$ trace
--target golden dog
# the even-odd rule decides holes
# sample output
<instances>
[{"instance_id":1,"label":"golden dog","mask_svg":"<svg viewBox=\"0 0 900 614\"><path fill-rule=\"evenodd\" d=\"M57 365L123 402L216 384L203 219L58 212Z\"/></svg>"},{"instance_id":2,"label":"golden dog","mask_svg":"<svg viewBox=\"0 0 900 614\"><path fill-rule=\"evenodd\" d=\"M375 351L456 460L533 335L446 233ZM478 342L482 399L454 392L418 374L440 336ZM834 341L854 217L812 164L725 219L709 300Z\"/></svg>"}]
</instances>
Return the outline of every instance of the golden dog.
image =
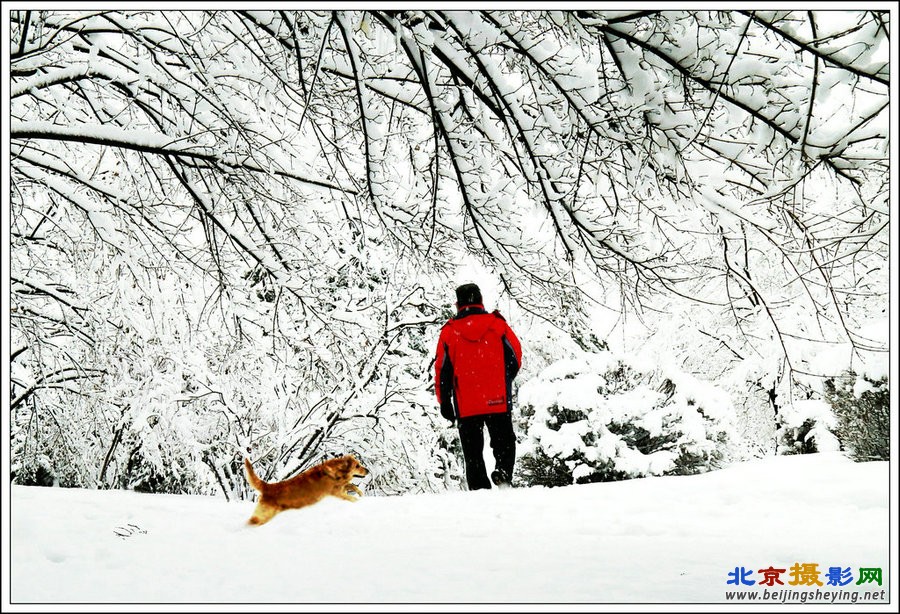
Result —
<instances>
[{"instance_id":1,"label":"golden dog","mask_svg":"<svg viewBox=\"0 0 900 614\"><path fill-rule=\"evenodd\" d=\"M351 454L342 457L326 461L282 482L266 483L257 476L248 458L244 458L245 471L249 484L260 493L256 508L247 523L253 525L260 525L267 522L278 513L287 509L301 508L313 504L330 495L350 501L357 501L356 497L350 496L349 491L362 496L362 491L350 481L355 477L365 477L369 472Z\"/></svg>"}]
</instances>

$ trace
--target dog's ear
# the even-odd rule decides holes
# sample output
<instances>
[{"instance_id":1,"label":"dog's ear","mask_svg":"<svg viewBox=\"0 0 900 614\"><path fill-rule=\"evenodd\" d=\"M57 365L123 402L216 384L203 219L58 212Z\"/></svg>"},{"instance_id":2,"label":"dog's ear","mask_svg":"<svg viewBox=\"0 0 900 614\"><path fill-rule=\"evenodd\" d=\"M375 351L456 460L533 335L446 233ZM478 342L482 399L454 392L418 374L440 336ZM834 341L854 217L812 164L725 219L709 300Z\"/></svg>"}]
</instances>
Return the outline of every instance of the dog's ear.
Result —
<instances>
[{"instance_id":1,"label":"dog's ear","mask_svg":"<svg viewBox=\"0 0 900 614\"><path fill-rule=\"evenodd\" d=\"M346 456L327 461L323 466L324 473L333 479L338 480L346 479L350 472L352 467L352 461Z\"/></svg>"},{"instance_id":2,"label":"dog's ear","mask_svg":"<svg viewBox=\"0 0 900 614\"><path fill-rule=\"evenodd\" d=\"M336 461L338 459L333 459L322 464L322 470L325 475L333 479L339 479L338 473L338 469Z\"/></svg>"},{"instance_id":3,"label":"dog's ear","mask_svg":"<svg viewBox=\"0 0 900 614\"><path fill-rule=\"evenodd\" d=\"M353 457L346 455L335 460L335 470L336 478L342 480L348 480L352 473L354 462Z\"/></svg>"}]
</instances>

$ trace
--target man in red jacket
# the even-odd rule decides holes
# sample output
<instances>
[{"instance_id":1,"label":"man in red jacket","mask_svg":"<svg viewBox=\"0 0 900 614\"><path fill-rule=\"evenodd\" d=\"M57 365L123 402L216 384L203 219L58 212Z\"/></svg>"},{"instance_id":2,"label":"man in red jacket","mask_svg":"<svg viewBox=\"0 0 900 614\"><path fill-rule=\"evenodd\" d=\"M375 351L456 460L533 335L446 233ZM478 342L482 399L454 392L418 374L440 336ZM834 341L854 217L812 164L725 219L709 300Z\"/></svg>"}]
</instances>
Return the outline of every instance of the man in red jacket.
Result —
<instances>
[{"instance_id":1,"label":"man in red jacket","mask_svg":"<svg viewBox=\"0 0 900 614\"><path fill-rule=\"evenodd\" d=\"M511 390L512 382L521 365L521 348L519 340L498 311L486 312L479 287L475 284L464 284L456 289L458 313L443 326L439 336L435 365L435 390L443 417L458 424L469 490L491 488L483 457L484 441L483 430L486 425L496 465L490 479L498 486L510 484L515 461L515 438L511 418L512 401Z\"/></svg>"}]
</instances>

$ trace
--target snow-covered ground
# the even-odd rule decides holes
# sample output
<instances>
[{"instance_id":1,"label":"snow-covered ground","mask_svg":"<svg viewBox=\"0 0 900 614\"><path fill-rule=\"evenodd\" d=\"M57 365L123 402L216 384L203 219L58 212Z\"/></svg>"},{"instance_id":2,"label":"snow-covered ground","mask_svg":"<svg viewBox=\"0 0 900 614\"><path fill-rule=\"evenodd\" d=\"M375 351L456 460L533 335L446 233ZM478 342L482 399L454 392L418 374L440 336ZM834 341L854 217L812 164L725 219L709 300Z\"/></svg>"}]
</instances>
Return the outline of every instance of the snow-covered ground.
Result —
<instances>
[{"instance_id":1,"label":"snow-covered ground","mask_svg":"<svg viewBox=\"0 0 900 614\"><path fill-rule=\"evenodd\" d=\"M10 588L12 604L125 604L206 603L285 604L484 603L521 604L661 604L725 602L726 591L738 588L762 594L760 568L785 568L780 589L807 590L818 587L790 586L792 565L817 564L824 591L883 590L889 600L889 462L855 463L836 453L760 459L698 476L660 477L552 489L535 488L364 498L355 504L331 498L309 508L284 512L262 528L245 526L254 504L209 497L13 486L11 492ZM827 573L830 567L850 568L853 580L844 587L828 586ZM735 587L727 582L737 566L752 570L756 585ZM856 585L860 568L881 568L884 583Z\"/></svg>"}]
</instances>

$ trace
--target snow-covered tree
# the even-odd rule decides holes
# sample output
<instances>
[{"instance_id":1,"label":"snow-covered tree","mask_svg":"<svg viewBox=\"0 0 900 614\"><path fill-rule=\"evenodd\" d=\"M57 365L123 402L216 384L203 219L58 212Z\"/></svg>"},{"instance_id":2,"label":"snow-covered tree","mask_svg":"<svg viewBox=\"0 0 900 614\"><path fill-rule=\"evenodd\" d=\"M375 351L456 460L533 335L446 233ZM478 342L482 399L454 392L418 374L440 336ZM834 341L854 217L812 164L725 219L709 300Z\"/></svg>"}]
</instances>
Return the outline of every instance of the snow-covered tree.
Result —
<instances>
[{"instance_id":1,"label":"snow-covered tree","mask_svg":"<svg viewBox=\"0 0 900 614\"><path fill-rule=\"evenodd\" d=\"M593 352L580 352L576 357L556 361L520 388L519 394L525 433L518 479L524 484L553 486L658 475L699 473L727 464L733 455L734 431L732 424L734 410L728 395L724 390L671 367L639 363L606 350Z\"/></svg>"},{"instance_id":2,"label":"snow-covered tree","mask_svg":"<svg viewBox=\"0 0 900 614\"><path fill-rule=\"evenodd\" d=\"M840 377L827 380L825 384L826 396L833 413L832 429L843 446L855 459L861 461L890 460L890 397L887 377L873 377L868 374L860 374L849 372Z\"/></svg>"},{"instance_id":3,"label":"snow-covered tree","mask_svg":"<svg viewBox=\"0 0 900 614\"><path fill-rule=\"evenodd\" d=\"M452 11L438 10L274 11L18 10L9 12L10 88L12 410L16 458L28 467L51 467L64 481L105 485L132 481L128 467L189 467L195 480L240 497L239 456L248 443L280 477L359 437L359 447L386 446L411 468L383 489L435 488L458 473L442 454L427 392L430 346L455 268L470 253L488 265L523 311L556 322L585 339L583 306L598 300L635 313L659 308L659 296L687 297L727 315L755 351L768 355L774 342L786 376L816 370L804 361L810 343L847 343L852 354L886 349L868 331L886 316L888 210L888 13L884 11Z\"/></svg>"}]
</instances>

